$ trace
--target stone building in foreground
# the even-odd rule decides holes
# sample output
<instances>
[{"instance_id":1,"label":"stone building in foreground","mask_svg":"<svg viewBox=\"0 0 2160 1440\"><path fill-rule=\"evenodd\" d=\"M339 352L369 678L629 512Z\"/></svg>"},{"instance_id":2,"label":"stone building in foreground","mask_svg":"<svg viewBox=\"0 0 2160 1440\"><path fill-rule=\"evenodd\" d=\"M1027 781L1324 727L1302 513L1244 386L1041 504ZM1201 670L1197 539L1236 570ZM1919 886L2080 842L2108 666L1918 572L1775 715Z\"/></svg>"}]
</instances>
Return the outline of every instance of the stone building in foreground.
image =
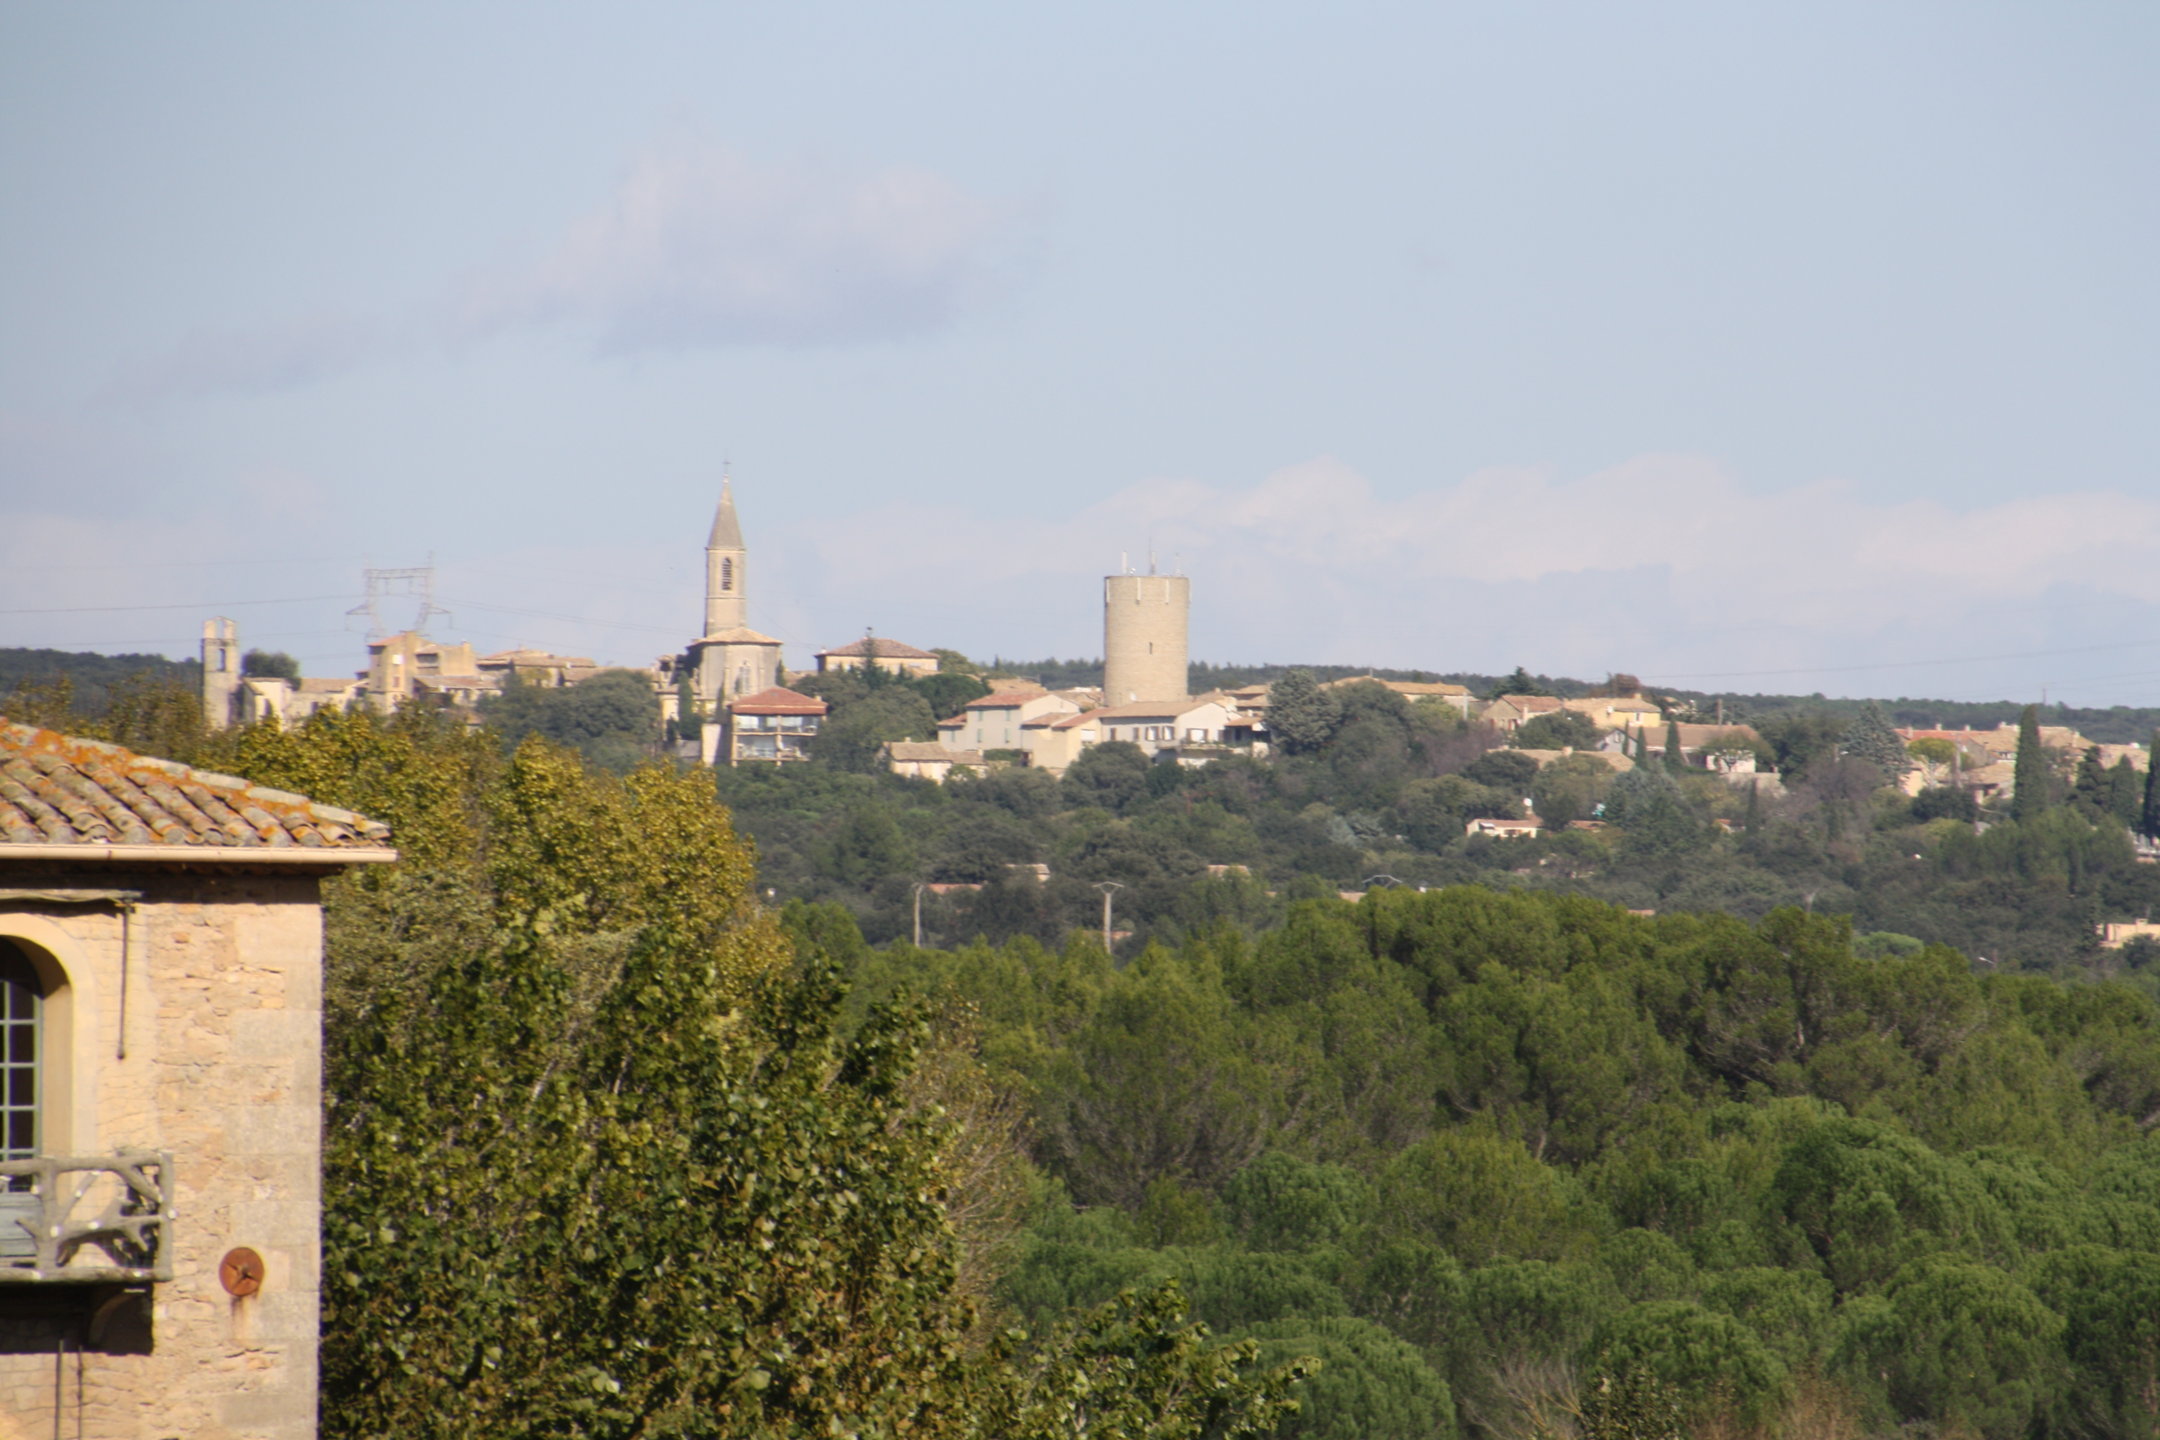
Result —
<instances>
[{"instance_id":1,"label":"stone building in foreground","mask_svg":"<svg viewBox=\"0 0 2160 1440\"><path fill-rule=\"evenodd\" d=\"M0 721L0 1440L78 1434L103 1440L299 1440L316 1435L321 1123L321 881L349 866L395 860L384 826L303 798L101 744Z\"/></svg>"}]
</instances>

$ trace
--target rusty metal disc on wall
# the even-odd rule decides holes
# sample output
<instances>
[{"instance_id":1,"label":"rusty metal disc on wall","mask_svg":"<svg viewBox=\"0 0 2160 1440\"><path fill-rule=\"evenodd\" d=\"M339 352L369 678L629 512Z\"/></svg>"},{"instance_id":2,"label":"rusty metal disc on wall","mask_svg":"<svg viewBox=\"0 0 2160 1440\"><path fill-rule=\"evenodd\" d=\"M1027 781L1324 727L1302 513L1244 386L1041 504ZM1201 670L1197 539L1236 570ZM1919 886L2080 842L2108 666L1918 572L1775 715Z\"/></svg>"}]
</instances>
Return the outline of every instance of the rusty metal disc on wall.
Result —
<instances>
[{"instance_id":1,"label":"rusty metal disc on wall","mask_svg":"<svg viewBox=\"0 0 2160 1440\"><path fill-rule=\"evenodd\" d=\"M261 1288L265 1272L265 1264L260 1255L250 1247L239 1247L229 1251L220 1262L219 1277L224 1289L233 1296L243 1298L256 1294Z\"/></svg>"}]
</instances>

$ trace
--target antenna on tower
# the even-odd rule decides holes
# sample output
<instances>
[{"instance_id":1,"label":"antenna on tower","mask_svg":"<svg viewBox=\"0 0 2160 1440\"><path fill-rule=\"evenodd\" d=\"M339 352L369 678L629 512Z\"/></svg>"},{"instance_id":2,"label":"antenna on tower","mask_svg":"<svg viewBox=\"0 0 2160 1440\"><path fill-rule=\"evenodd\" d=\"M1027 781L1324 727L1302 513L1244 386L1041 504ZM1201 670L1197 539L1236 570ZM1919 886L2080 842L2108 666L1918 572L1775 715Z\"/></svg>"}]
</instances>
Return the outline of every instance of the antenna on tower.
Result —
<instances>
[{"instance_id":1,"label":"antenna on tower","mask_svg":"<svg viewBox=\"0 0 2160 1440\"><path fill-rule=\"evenodd\" d=\"M452 612L436 604L433 600L435 569L431 552L426 566L388 569L369 568L362 570L367 599L346 612L348 616L363 616L368 622L368 639L382 639L392 633L382 615L383 601L408 597L417 601L415 619L406 629L423 632L429 620L436 616L453 621Z\"/></svg>"}]
</instances>

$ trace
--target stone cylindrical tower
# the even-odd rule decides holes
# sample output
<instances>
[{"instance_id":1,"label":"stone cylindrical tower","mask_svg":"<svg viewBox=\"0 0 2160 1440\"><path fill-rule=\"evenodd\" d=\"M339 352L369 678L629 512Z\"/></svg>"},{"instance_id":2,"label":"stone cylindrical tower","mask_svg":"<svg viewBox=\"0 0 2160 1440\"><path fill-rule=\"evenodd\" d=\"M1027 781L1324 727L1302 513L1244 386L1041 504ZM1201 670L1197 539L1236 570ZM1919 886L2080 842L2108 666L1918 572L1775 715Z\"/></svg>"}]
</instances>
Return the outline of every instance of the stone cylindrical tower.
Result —
<instances>
[{"instance_id":1,"label":"stone cylindrical tower","mask_svg":"<svg viewBox=\"0 0 2160 1440\"><path fill-rule=\"evenodd\" d=\"M1105 577L1105 653L1104 703L1113 706L1135 702L1181 699L1188 695L1188 634L1191 587L1187 576L1121 574Z\"/></svg>"}]
</instances>

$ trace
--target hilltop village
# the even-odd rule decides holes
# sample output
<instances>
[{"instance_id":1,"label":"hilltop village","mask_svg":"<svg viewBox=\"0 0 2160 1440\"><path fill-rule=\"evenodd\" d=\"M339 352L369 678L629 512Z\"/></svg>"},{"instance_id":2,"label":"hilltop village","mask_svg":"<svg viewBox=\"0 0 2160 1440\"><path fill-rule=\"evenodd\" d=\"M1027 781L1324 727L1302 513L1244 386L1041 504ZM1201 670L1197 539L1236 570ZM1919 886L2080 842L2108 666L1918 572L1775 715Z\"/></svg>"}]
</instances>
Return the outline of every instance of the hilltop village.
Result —
<instances>
[{"instance_id":1,"label":"hilltop village","mask_svg":"<svg viewBox=\"0 0 2160 1440\"><path fill-rule=\"evenodd\" d=\"M316 678L253 665L232 619L205 621L201 652L203 718L214 729L271 718L292 726L320 710L364 707L386 716L407 703L442 708L479 724L483 707L512 689L563 690L608 674L617 685L636 675L650 689L658 722L652 743L679 758L717 766L786 765L810 760L833 704L819 692L855 681L948 679L932 712L934 735L877 740L877 762L895 775L938 781L1021 766L1060 778L1093 747L1121 741L1154 762L1193 767L1234 756L1263 757L1288 747L1351 686L1374 686L1412 706L1444 709L1461 725L1480 726L1538 770L1577 757L1621 775L1642 764L1714 775L1742 790L1783 791L1776 750L1756 728L1651 692L1623 673L1586 695L1473 691L1462 684L1353 675L1313 682L1317 697L1290 680L1289 714L1278 713L1278 681L1193 691L1189 653L1192 583L1186 575L1126 572L1104 577L1102 684L1068 685L976 665L954 649L923 648L875 632L815 652L811 669L788 670L781 640L754 628L751 559L729 481L723 488L704 547L705 599L699 635L641 671L599 666L592 658L521 648L486 654L412 630L370 637L365 667L346 677ZM1906 749L1890 769L1906 795L1953 786L1980 804L2014 799L2019 726L2005 720L1992 728L1886 727ZM2092 741L2068 725L2041 725L2037 735L2061 771L2082 762L2141 785L2150 763L2146 744ZM1468 834L1520 839L1541 834L1547 824L1527 796L1515 813L1469 816ZM1576 828L1598 828L1595 815L1552 817Z\"/></svg>"}]
</instances>

